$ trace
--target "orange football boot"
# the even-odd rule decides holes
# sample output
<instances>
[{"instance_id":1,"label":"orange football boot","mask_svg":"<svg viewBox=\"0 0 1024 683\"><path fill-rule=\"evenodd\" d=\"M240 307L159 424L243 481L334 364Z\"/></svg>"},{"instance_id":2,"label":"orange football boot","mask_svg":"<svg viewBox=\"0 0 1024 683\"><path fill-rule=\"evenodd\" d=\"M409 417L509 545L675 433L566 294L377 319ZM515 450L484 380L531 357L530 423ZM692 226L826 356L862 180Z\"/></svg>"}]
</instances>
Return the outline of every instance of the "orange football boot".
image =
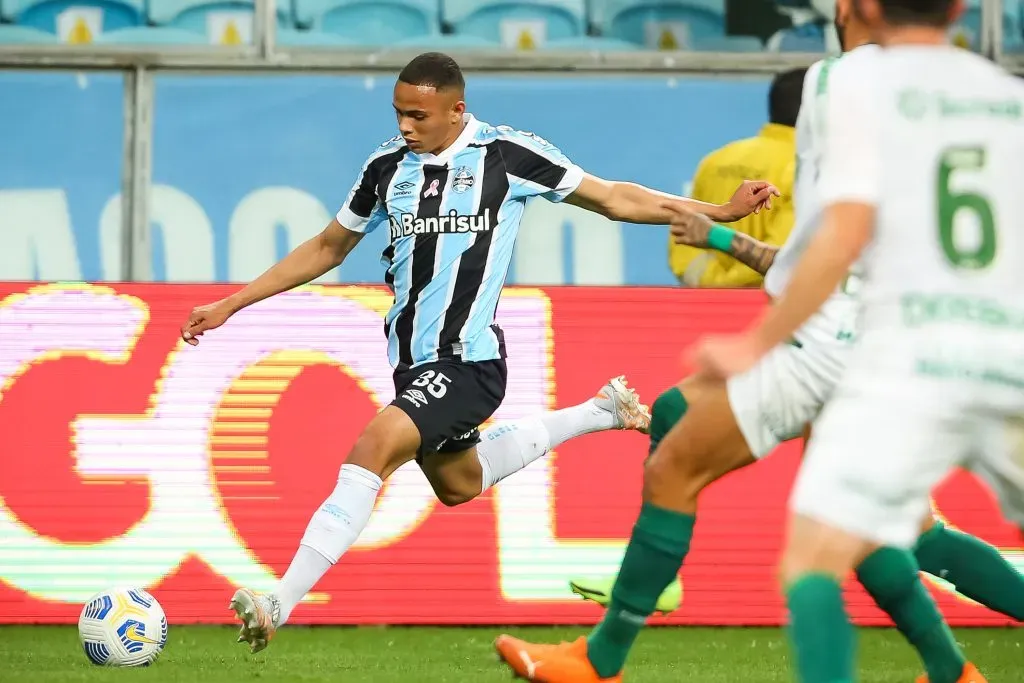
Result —
<instances>
[{"instance_id":1,"label":"orange football boot","mask_svg":"<svg viewBox=\"0 0 1024 683\"><path fill-rule=\"evenodd\" d=\"M533 644L508 635L501 635L494 643L499 656L513 669L516 676L538 683L622 683L622 674L607 678L600 678L587 657L587 641L584 636L571 643L551 644Z\"/></svg>"},{"instance_id":2,"label":"orange football boot","mask_svg":"<svg viewBox=\"0 0 1024 683\"><path fill-rule=\"evenodd\" d=\"M987 683L986 678L982 675L974 664L968 662L964 667L964 669L957 683ZM929 683L928 675L922 675L917 678L916 683Z\"/></svg>"}]
</instances>

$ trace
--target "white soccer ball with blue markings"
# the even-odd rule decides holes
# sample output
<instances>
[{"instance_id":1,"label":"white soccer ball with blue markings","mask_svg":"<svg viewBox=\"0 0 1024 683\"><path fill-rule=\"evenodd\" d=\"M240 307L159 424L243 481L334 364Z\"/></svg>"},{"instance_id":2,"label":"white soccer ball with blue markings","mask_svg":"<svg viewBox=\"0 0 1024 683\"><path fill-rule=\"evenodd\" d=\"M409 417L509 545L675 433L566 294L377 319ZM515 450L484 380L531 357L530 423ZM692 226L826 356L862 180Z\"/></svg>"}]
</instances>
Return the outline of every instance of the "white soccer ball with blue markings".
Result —
<instances>
[{"instance_id":1,"label":"white soccer ball with blue markings","mask_svg":"<svg viewBox=\"0 0 1024 683\"><path fill-rule=\"evenodd\" d=\"M86 656L96 665L119 667L148 666L156 660L166 643L168 632L167 620L162 608L156 599L144 590L136 588L116 588L96 594L85 605L79 618L79 634Z\"/></svg>"}]
</instances>

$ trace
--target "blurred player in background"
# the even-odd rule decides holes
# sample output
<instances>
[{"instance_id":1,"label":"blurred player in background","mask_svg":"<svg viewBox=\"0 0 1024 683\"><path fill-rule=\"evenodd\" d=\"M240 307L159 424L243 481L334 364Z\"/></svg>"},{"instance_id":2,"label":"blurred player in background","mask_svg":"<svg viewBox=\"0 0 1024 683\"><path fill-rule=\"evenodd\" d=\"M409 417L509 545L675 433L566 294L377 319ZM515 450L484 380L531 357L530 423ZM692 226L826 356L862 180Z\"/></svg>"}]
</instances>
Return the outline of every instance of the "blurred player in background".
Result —
<instances>
[{"instance_id":1,"label":"blurred player in background","mask_svg":"<svg viewBox=\"0 0 1024 683\"><path fill-rule=\"evenodd\" d=\"M770 212L759 212L734 223L731 228L770 245L778 246L784 243L793 227L793 192L795 169L795 127L800 106L806 69L801 68L782 72L773 78L768 95L768 121L755 136L733 141L702 158L694 176L691 194L697 200L713 203L728 201L739 182L751 178L768 178L779 188L781 195ZM752 287L761 285L764 275L721 253L678 243L670 238L669 259L671 270L685 287Z\"/></svg>"},{"instance_id":2,"label":"blurred player in background","mask_svg":"<svg viewBox=\"0 0 1024 683\"><path fill-rule=\"evenodd\" d=\"M645 474L645 505L634 531L618 580L577 579L571 587L583 596L611 606L604 621L588 640L553 648L502 636L498 642L499 652L523 676L543 653L544 666L536 668L533 680L560 682L615 680L645 617L655 610L670 611L679 605L678 569L692 537L698 493L709 483L768 454L782 441L798 436L831 394L845 366L854 334L859 305L854 293L859 279L855 271L806 325L796 331L790 344L779 346L753 368L726 381L698 375L662 395L654 405L651 433L652 458ZM783 293L795 263L820 225L820 203L815 185L822 158L830 98L830 76L838 61L826 60L810 67L798 127L797 227L776 259L777 249L712 224L706 218L689 213L676 220L673 230L684 243L705 246L714 230L712 246L735 256L760 272L767 272L766 289L775 296ZM991 545L947 527L923 515L925 530L913 550L922 568L953 583L960 592L1020 621L1024 616L1024 578ZM885 565L864 563L857 575L878 602L893 611L897 623L914 644L935 643L921 650L927 669L948 671L955 658L940 617L924 587L909 581L895 585L888 582ZM868 28L849 2L839 2L837 20L844 43L858 59L879 51L875 46L860 47L869 41ZM998 475L980 472L997 490L1004 488Z\"/></svg>"},{"instance_id":3,"label":"blurred player in background","mask_svg":"<svg viewBox=\"0 0 1024 683\"><path fill-rule=\"evenodd\" d=\"M800 681L806 683L854 681L854 633L843 606L841 583L850 570L874 573L876 586L895 598L924 591L914 565L903 550L915 546L920 521L929 515L929 493L959 464L979 471L993 485L1008 519L1024 522L1024 231L1019 223L1024 199L1016 185L1024 163L1024 84L989 60L947 44L948 29L962 11L961 0L857 0L856 8L882 49L858 59L852 57L835 65L825 123L826 153L818 188L825 221L796 266L784 295L757 325L739 336L707 340L697 355L704 369L722 377L744 372L806 321L863 255L865 266L862 320L846 372L819 420L790 501L790 528L781 566ZM878 602L895 620L912 615L921 626L904 632L926 660L929 683L984 683L984 678L963 656L937 614L904 614L928 606Z\"/></svg>"},{"instance_id":4,"label":"blurred player in background","mask_svg":"<svg viewBox=\"0 0 1024 683\"><path fill-rule=\"evenodd\" d=\"M440 500L449 506L467 502L575 435L617 428L647 431L650 415L620 377L611 381L591 400L578 406L496 426L481 435L478 430L500 405L506 391L505 343L494 318L524 208L529 197L569 202L618 221L665 225L673 218L665 205L694 208L728 222L769 206L778 189L765 182L745 182L726 205L716 206L659 193L631 183L611 182L586 174L555 147L536 135L478 121L466 111L463 74L453 59L440 53L427 53L412 60L398 76L393 103L400 133L371 154L337 217L325 229L232 297L194 309L180 333L190 345L245 307L310 281L340 265L367 232L387 228L391 240L383 255L387 281L396 298L384 321L388 357L394 369L396 398L367 425L341 467L336 487L310 520L292 564L272 592L264 596L240 588L230 603L243 625L238 639L259 652L303 597L355 541L367 523L384 479L415 458Z\"/></svg>"}]
</instances>

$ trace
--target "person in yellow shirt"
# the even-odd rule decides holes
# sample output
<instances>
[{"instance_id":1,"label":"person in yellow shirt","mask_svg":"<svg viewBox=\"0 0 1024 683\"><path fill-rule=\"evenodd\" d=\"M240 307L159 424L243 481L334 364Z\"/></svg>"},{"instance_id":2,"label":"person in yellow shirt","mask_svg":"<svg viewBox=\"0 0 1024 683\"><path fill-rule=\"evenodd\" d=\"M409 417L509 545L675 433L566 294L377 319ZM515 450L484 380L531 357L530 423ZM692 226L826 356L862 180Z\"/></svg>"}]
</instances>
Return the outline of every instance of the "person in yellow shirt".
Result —
<instances>
[{"instance_id":1,"label":"person in yellow shirt","mask_svg":"<svg viewBox=\"0 0 1024 683\"><path fill-rule=\"evenodd\" d=\"M787 238L794 221L792 198L795 168L795 125L801 101L805 69L800 68L780 73L773 79L768 96L769 121L756 136L732 142L708 154L700 163L695 175L690 196L696 200L718 204L727 201L740 183L745 179L762 178L773 183L780 189L782 196L775 201L773 210L759 212L734 223L730 227L771 245L780 246ZM676 244L669 239L669 258L671 270L685 287L760 287L764 277L725 254Z\"/></svg>"}]
</instances>

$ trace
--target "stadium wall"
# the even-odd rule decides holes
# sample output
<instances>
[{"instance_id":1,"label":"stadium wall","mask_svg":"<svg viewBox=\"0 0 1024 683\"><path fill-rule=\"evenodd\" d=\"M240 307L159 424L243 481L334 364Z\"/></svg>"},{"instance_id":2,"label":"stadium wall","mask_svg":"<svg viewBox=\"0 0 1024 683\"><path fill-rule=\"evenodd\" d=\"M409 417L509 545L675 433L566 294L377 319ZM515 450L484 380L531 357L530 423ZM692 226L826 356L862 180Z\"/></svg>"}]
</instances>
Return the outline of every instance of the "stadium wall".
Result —
<instances>
[{"instance_id":1,"label":"stadium wall","mask_svg":"<svg viewBox=\"0 0 1024 683\"><path fill-rule=\"evenodd\" d=\"M380 322L390 294L376 286L312 286L253 306L195 349L179 342L177 329L192 305L226 295L231 285L0 283L0 597L0 622L73 622L90 594L115 584L144 585L158 597L173 623L228 621L227 597L236 583L266 590L286 567L311 512L331 488L340 463L360 428L393 394ZM298 623L575 623L596 621L601 611L572 597L565 584L571 576L613 574L637 510L646 439L636 433L609 433L574 440L464 507L442 508L416 466L401 468L382 491L376 514L358 543L293 616ZM679 353L701 333L737 330L761 310L764 296L755 291L699 291L674 288L522 287L507 290L498 312L510 346L508 397L495 418L507 420L586 399L607 377L624 372L648 401L683 372ZM684 565L685 608L657 624L775 625L784 619L773 570L782 538L785 499L799 458L799 445L788 445L764 462L730 477L706 492L691 556ZM936 492L935 507L950 522L997 544L1024 570L1020 534L1002 520L988 491L961 473ZM934 583L942 608L955 625L1003 625L1008 621L951 595ZM885 623L864 594L850 586L851 612L860 624Z\"/></svg>"},{"instance_id":2,"label":"stadium wall","mask_svg":"<svg viewBox=\"0 0 1024 683\"><path fill-rule=\"evenodd\" d=\"M182 75L157 73L154 91L150 249L139 256L155 281L186 282L246 281L263 270L296 244L320 229L344 198L367 154L396 131L390 103L393 75ZM85 73L0 72L0 125L5 141L0 160L0 280L124 280L121 206L125 78L119 74ZM730 140L755 134L766 118L767 78L682 77L670 75L470 75L468 104L481 119L533 131L553 142L588 171L607 177L637 181L668 192L683 193L701 156ZM666 228L617 224L574 207L537 201L528 208L510 278L511 284L648 285L675 284L667 263ZM379 257L386 235L369 235L340 271L327 275L325 282L381 282Z\"/></svg>"}]
</instances>

